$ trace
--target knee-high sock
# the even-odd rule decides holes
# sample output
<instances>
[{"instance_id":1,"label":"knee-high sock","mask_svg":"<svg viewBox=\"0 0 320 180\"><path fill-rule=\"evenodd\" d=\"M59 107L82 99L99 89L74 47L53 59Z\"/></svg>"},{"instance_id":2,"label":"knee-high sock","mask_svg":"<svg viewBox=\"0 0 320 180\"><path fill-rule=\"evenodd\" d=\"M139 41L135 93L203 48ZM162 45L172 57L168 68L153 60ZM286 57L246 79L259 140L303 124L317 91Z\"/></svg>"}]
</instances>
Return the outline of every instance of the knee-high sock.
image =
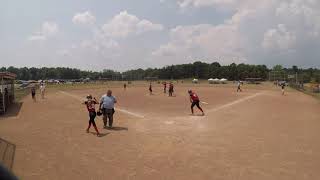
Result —
<instances>
[{"instance_id":1,"label":"knee-high sock","mask_svg":"<svg viewBox=\"0 0 320 180\"><path fill-rule=\"evenodd\" d=\"M97 125L93 125L94 129L96 130L97 134L100 134L96 126Z\"/></svg>"},{"instance_id":2,"label":"knee-high sock","mask_svg":"<svg viewBox=\"0 0 320 180\"><path fill-rule=\"evenodd\" d=\"M89 124L87 130L89 130L91 126L91 121L89 121Z\"/></svg>"}]
</instances>

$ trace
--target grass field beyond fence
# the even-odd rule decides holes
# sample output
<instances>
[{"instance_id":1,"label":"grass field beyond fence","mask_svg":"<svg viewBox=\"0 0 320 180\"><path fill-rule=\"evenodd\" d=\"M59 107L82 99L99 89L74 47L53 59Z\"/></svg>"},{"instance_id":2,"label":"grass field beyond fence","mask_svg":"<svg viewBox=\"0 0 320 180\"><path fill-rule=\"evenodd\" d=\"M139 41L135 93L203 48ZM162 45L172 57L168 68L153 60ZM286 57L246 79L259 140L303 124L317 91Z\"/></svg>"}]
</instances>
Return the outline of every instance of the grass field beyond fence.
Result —
<instances>
[{"instance_id":1,"label":"grass field beyond fence","mask_svg":"<svg viewBox=\"0 0 320 180\"><path fill-rule=\"evenodd\" d=\"M320 89L318 88L313 87L309 84L307 84L303 86L295 84L290 84L290 88L291 87L306 94L310 95L319 99L320 99Z\"/></svg>"},{"instance_id":2,"label":"grass field beyond fence","mask_svg":"<svg viewBox=\"0 0 320 180\"><path fill-rule=\"evenodd\" d=\"M26 88L20 89L21 88L16 88L15 91L15 101L17 102L21 101L23 97L27 96L30 92L30 88Z\"/></svg>"}]
</instances>

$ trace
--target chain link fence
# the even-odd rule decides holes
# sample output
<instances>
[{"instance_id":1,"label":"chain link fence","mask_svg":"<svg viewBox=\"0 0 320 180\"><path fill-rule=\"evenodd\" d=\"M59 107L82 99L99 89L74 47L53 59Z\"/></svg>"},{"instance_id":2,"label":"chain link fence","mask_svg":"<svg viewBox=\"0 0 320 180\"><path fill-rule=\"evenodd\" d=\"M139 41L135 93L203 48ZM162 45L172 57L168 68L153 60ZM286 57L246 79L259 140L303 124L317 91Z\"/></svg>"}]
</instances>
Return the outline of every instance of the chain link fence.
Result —
<instances>
[{"instance_id":1,"label":"chain link fence","mask_svg":"<svg viewBox=\"0 0 320 180\"><path fill-rule=\"evenodd\" d=\"M1 138L0 139L0 163L5 167L10 170L11 170L13 166L15 153L16 147L15 145Z\"/></svg>"}]
</instances>

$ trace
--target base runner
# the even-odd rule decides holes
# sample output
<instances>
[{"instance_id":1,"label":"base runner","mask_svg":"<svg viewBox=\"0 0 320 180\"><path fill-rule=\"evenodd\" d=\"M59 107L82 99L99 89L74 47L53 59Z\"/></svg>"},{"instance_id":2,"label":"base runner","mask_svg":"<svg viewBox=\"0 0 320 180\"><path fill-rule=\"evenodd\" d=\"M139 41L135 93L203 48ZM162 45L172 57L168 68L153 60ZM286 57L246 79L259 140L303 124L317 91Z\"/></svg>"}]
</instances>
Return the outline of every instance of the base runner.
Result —
<instances>
[{"instance_id":1,"label":"base runner","mask_svg":"<svg viewBox=\"0 0 320 180\"><path fill-rule=\"evenodd\" d=\"M194 113L193 107L196 106L197 106L200 111L201 111L203 116L204 116L204 112L202 108L200 106L200 100L197 94L195 93L191 90L188 91L188 92L190 96L191 108L192 116Z\"/></svg>"}]
</instances>

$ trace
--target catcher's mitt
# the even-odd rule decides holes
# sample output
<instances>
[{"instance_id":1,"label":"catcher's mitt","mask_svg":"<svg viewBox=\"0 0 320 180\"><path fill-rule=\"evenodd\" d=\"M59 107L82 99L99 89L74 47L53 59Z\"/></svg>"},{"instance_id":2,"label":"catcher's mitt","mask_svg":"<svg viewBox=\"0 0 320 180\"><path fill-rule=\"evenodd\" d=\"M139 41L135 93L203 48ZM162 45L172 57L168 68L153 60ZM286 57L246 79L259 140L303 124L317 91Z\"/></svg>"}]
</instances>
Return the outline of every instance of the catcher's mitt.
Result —
<instances>
[{"instance_id":1,"label":"catcher's mitt","mask_svg":"<svg viewBox=\"0 0 320 180\"><path fill-rule=\"evenodd\" d=\"M99 110L97 113L97 116L101 116L102 114L101 110L100 112Z\"/></svg>"}]
</instances>

